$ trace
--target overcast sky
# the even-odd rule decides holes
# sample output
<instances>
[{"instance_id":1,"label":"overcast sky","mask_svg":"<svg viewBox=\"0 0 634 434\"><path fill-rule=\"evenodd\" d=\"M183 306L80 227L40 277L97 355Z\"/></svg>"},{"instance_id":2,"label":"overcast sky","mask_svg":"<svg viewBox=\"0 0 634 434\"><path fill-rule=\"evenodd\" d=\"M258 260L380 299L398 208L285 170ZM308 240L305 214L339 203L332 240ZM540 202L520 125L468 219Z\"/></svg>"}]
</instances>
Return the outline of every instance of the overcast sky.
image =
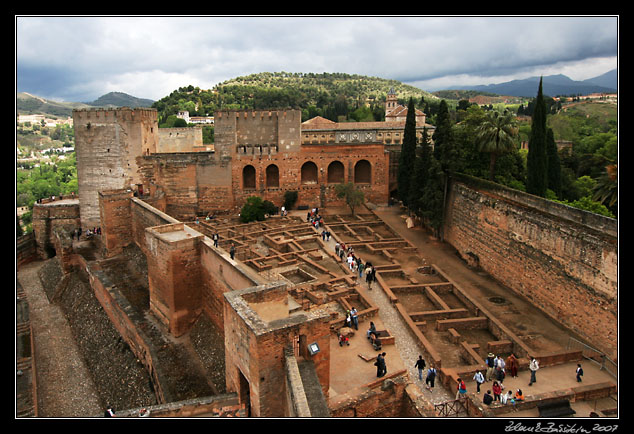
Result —
<instances>
[{"instance_id":1,"label":"overcast sky","mask_svg":"<svg viewBox=\"0 0 634 434\"><path fill-rule=\"evenodd\" d=\"M228 79L260 72L338 72L394 79L431 91L455 86L498 83L518 78L563 74L575 80L591 78L618 67L618 16L551 17L463 17L440 16L432 17L305 17L126 17L116 16L83 17L15 16L16 51L15 56L16 90L59 101L89 102L109 92L118 91L137 97L157 100L184 86L193 85L206 90Z\"/></svg>"}]
</instances>

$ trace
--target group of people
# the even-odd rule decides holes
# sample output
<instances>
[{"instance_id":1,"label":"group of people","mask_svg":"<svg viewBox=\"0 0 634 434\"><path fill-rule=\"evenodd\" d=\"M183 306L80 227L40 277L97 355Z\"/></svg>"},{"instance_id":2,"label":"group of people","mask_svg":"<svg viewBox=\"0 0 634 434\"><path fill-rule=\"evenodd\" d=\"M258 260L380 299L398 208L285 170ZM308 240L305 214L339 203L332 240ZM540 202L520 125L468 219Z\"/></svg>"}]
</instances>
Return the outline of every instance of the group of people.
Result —
<instances>
[{"instance_id":1,"label":"group of people","mask_svg":"<svg viewBox=\"0 0 634 434\"><path fill-rule=\"evenodd\" d=\"M383 352L377 355L377 358L374 364L377 368L377 377L382 377L386 375L387 371L385 359L386 354L387 353Z\"/></svg>"},{"instance_id":2,"label":"group of people","mask_svg":"<svg viewBox=\"0 0 634 434\"><path fill-rule=\"evenodd\" d=\"M331 232L325 229L321 232L322 240L322 241L327 242L330 240Z\"/></svg>"},{"instance_id":3,"label":"group of people","mask_svg":"<svg viewBox=\"0 0 634 434\"><path fill-rule=\"evenodd\" d=\"M86 238L90 238L94 235L101 235L101 228L99 227L94 227L91 229L86 229L85 234ZM71 237L74 241L74 239L80 240L83 233L85 232L82 232L82 228L80 227L78 228L77 228L71 232Z\"/></svg>"},{"instance_id":4,"label":"group of people","mask_svg":"<svg viewBox=\"0 0 634 434\"><path fill-rule=\"evenodd\" d=\"M359 279L363 278L363 274L365 273L366 279L366 283L368 284L368 288L371 289L371 284L375 279L375 269L370 261L364 263L360 257L356 256L352 246L347 246L342 241L341 243L337 242L335 245L335 255L339 257L341 261L347 263L349 270L353 272L358 272ZM328 238L330 235L328 232Z\"/></svg>"},{"instance_id":5,"label":"group of people","mask_svg":"<svg viewBox=\"0 0 634 434\"><path fill-rule=\"evenodd\" d=\"M505 360L500 356L496 356L492 353L488 353L485 363L487 367L485 380L488 381L496 380L499 382L503 382L506 375L507 370L512 378L518 377L519 363L514 354L510 354Z\"/></svg>"},{"instance_id":6,"label":"group of people","mask_svg":"<svg viewBox=\"0 0 634 434\"><path fill-rule=\"evenodd\" d=\"M514 394L510 389L506 394L499 393L496 397L495 388L492 397L491 390L487 390L483 398L483 403L487 405L491 405L495 401L499 400L502 405L511 404L513 405L517 402L524 401L524 397L523 393L521 389L517 389Z\"/></svg>"},{"instance_id":7,"label":"group of people","mask_svg":"<svg viewBox=\"0 0 634 434\"><path fill-rule=\"evenodd\" d=\"M432 392L435 384L435 380L437 373L436 369L431 364L426 372L425 377L425 385L426 389ZM419 382L423 380L426 364L425 360L423 359L422 355L420 355L414 366L418 371Z\"/></svg>"},{"instance_id":8,"label":"group of people","mask_svg":"<svg viewBox=\"0 0 634 434\"><path fill-rule=\"evenodd\" d=\"M351 309L346 311L346 326L358 330L358 313L357 309L353 306L352 305Z\"/></svg>"},{"instance_id":9,"label":"group of people","mask_svg":"<svg viewBox=\"0 0 634 434\"><path fill-rule=\"evenodd\" d=\"M307 222L308 222L312 223L310 224L316 228L314 229L319 229L320 226L323 226L323 218L319 215L318 208L313 208L312 210L307 213Z\"/></svg>"}]
</instances>

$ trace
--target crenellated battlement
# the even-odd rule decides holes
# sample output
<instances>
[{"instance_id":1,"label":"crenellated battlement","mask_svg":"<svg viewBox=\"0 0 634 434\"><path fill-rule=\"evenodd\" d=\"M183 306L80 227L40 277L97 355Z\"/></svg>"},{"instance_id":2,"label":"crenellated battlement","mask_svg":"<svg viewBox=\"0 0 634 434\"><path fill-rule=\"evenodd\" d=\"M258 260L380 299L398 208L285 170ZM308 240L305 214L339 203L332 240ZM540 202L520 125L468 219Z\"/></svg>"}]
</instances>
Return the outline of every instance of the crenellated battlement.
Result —
<instances>
[{"instance_id":1,"label":"crenellated battlement","mask_svg":"<svg viewBox=\"0 0 634 434\"><path fill-rule=\"evenodd\" d=\"M141 108L120 107L116 108L91 108L73 109L73 119L74 123L79 123L91 121L122 121L127 122L142 121L146 120L152 122L158 120L158 110L151 108Z\"/></svg>"}]
</instances>

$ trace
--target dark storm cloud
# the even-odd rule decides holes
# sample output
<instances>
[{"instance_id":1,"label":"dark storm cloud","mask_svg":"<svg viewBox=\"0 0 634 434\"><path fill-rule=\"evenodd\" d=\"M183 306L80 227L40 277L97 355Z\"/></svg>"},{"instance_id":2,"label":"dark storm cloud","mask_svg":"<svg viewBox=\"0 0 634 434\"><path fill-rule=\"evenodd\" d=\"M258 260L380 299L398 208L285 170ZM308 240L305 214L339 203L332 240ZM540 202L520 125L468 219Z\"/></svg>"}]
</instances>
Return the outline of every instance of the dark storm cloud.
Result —
<instances>
[{"instance_id":1,"label":"dark storm cloud","mask_svg":"<svg viewBox=\"0 0 634 434\"><path fill-rule=\"evenodd\" d=\"M92 100L110 91L122 91L138 97L159 99L181 86L193 85L208 89L227 79L259 72L341 72L395 79L425 86L449 76L453 81L486 80L544 71L577 74L573 79L589 78L615 68L618 42L617 17L329 17L18 17L16 31L16 65L18 91L27 91L45 97L54 95L69 100Z\"/></svg>"}]
</instances>

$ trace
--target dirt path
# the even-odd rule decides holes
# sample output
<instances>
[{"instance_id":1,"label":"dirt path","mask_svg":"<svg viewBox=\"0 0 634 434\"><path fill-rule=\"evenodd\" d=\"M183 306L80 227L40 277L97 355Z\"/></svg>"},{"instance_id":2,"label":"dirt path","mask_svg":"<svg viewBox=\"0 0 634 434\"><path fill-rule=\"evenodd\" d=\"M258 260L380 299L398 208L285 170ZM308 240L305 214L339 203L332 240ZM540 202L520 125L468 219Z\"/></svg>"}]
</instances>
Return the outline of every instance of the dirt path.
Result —
<instances>
[{"instance_id":1,"label":"dirt path","mask_svg":"<svg viewBox=\"0 0 634 434\"><path fill-rule=\"evenodd\" d=\"M29 315L33 333L37 379L38 417L86 417L99 416L104 410L96 393L93 383L76 346L67 321L59 307L49 302L41 285L38 272L45 262L36 262L19 267L17 278L26 293L29 305Z\"/></svg>"}]
</instances>

